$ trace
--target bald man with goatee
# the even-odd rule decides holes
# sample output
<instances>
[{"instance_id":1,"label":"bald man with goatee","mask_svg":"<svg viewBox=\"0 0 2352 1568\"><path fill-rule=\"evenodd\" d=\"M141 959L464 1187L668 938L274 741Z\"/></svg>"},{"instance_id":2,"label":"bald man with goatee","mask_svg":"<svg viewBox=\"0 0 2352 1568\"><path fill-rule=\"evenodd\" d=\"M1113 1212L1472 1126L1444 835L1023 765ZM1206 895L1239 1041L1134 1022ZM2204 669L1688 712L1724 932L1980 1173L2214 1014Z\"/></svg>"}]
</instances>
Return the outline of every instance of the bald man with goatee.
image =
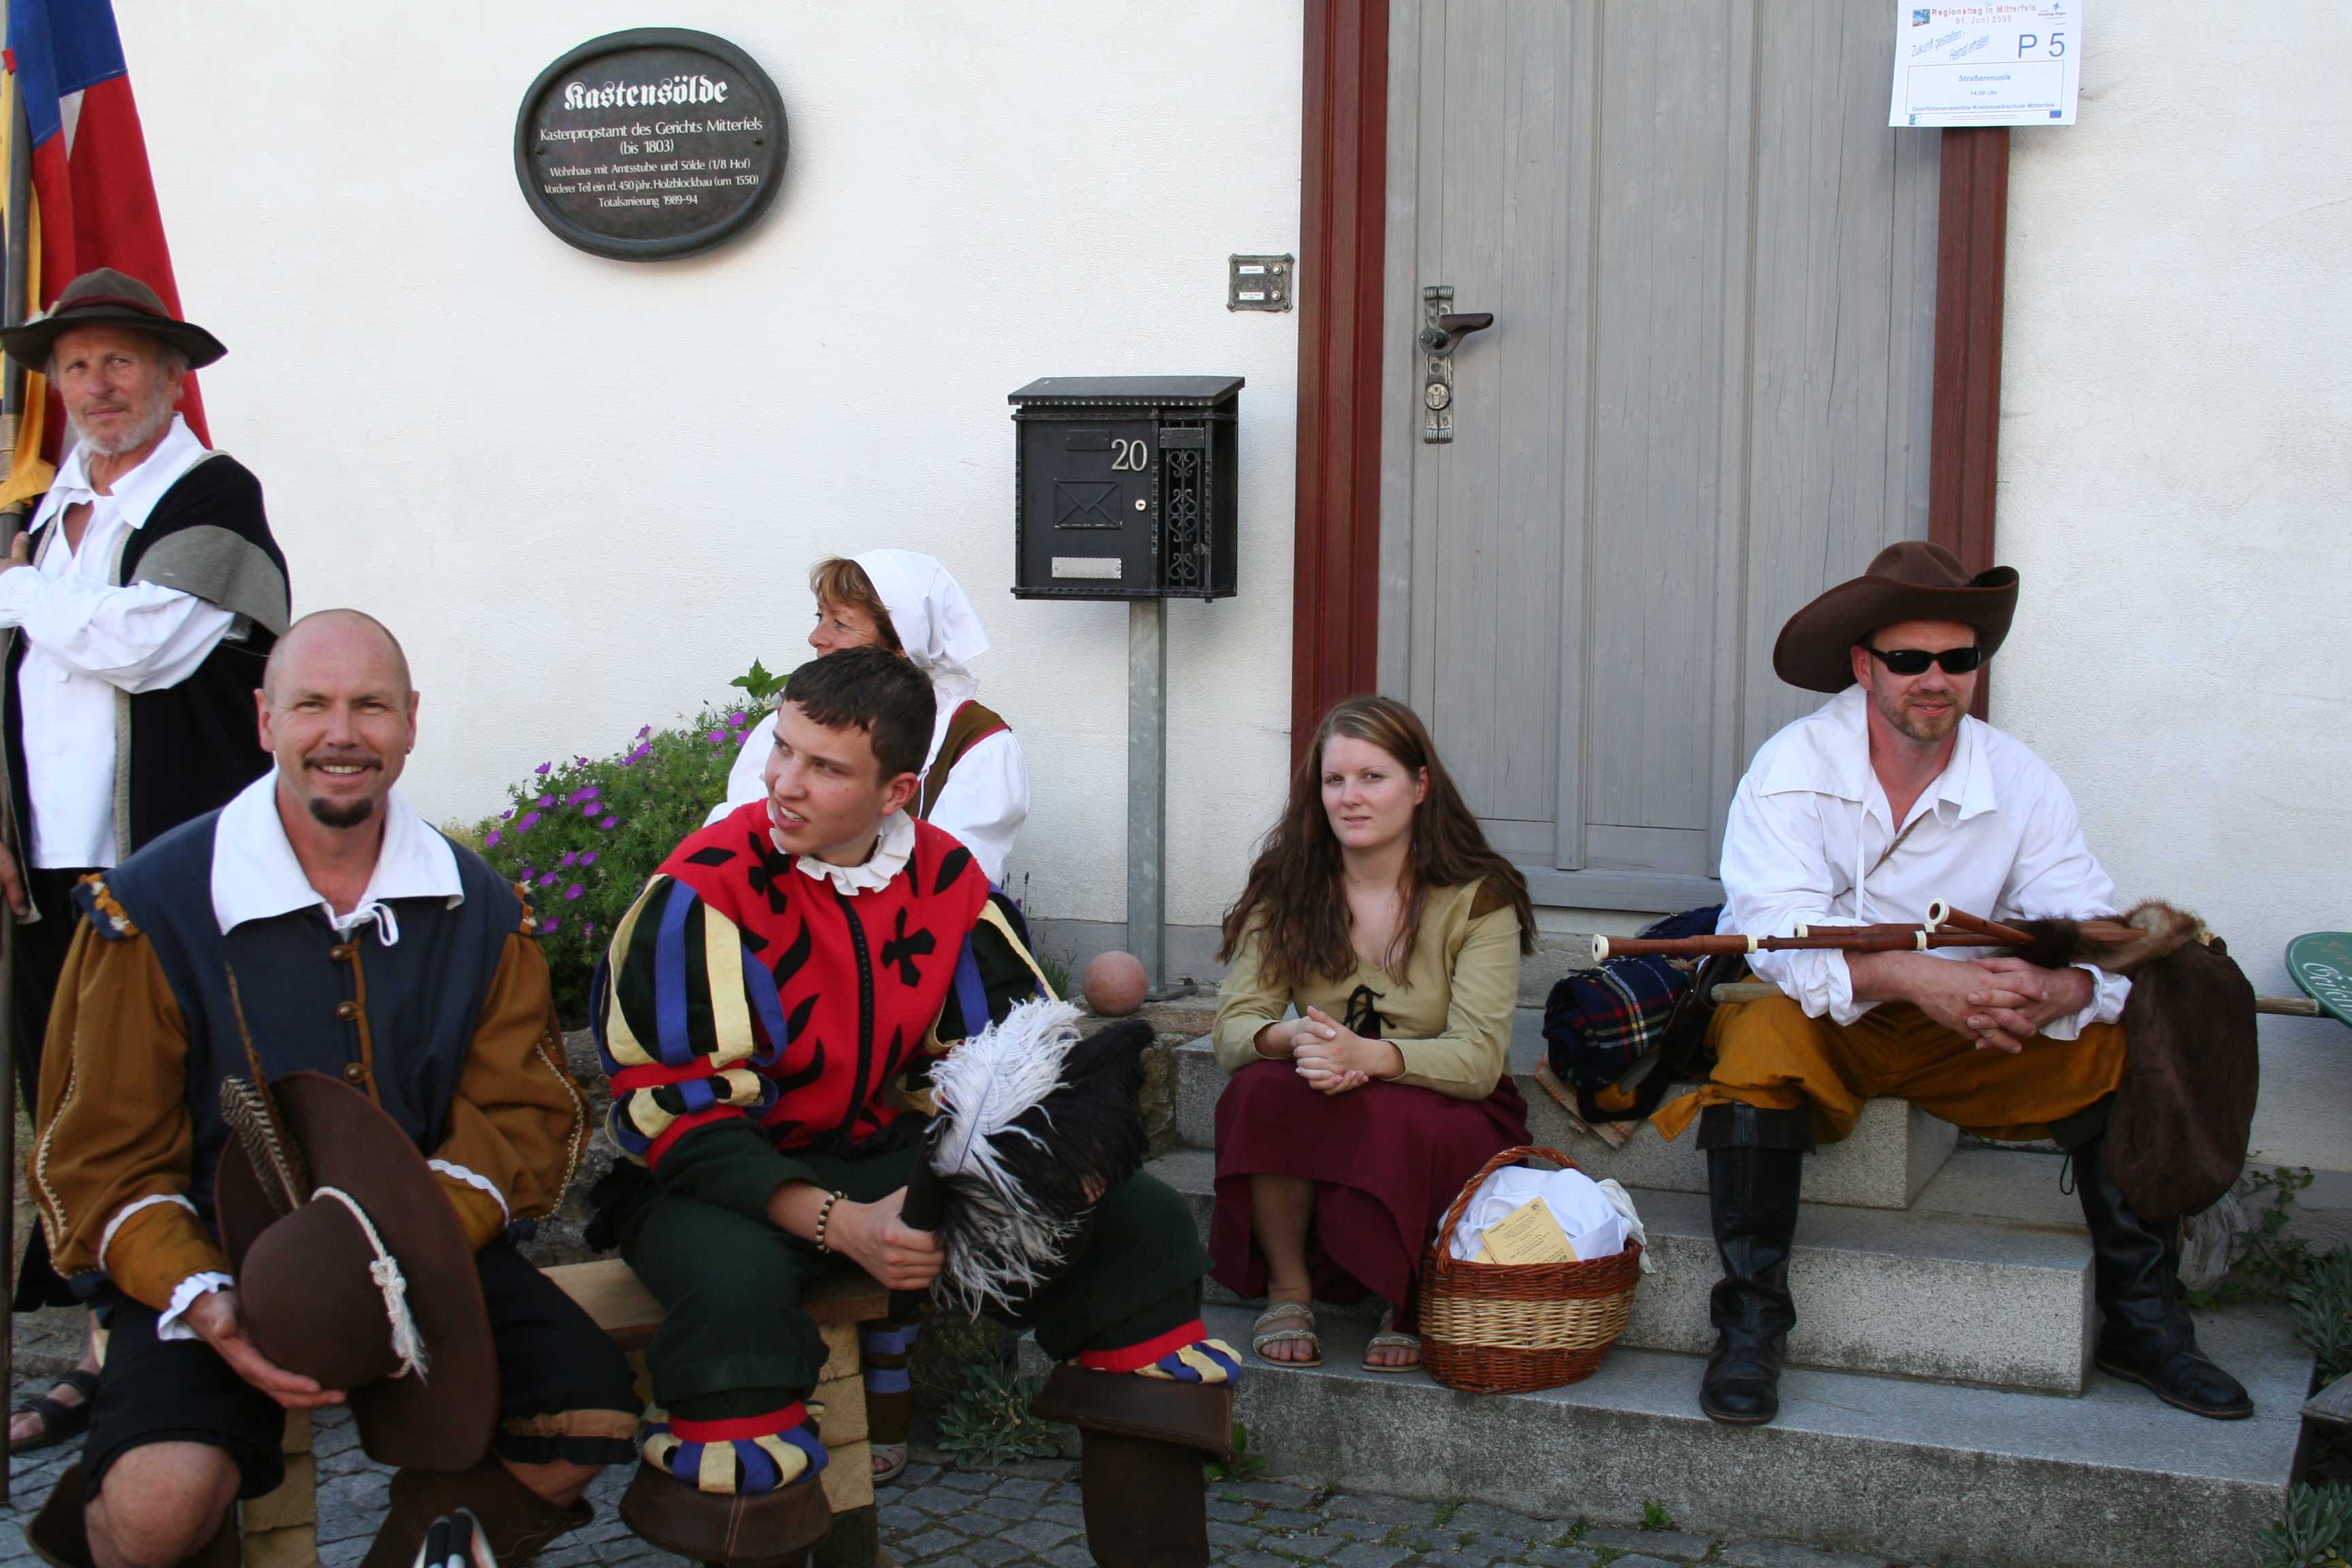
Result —
<instances>
[{"instance_id":1,"label":"bald man with goatee","mask_svg":"<svg viewBox=\"0 0 2352 1568\"><path fill-rule=\"evenodd\" d=\"M448 1434L457 1462L488 1438L489 1454L460 1471L400 1469L366 1568L407 1568L436 1517L470 1507L500 1563L512 1566L592 1516L580 1493L604 1464L631 1458L638 1405L625 1363L591 1320L515 1249L508 1227L554 1209L590 1136L584 1099L567 1072L533 913L514 886L417 816L394 788L416 740L419 700L398 641L371 616L342 609L305 616L276 646L256 700L259 745L275 765L223 807L187 823L76 890L87 919L72 942L51 1021L34 1157L39 1215L58 1265L108 1314L110 1337L87 1446L26 1533L46 1561L78 1567L238 1561L233 1501L266 1494L281 1481L283 1411L341 1403L345 1394L273 1363L250 1337L213 1212L215 1173L231 1134L217 1109L222 1079L248 1075L247 1035L264 1077L324 1073L368 1096L425 1154L476 1257L499 1373L498 1432Z\"/></svg>"}]
</instances>

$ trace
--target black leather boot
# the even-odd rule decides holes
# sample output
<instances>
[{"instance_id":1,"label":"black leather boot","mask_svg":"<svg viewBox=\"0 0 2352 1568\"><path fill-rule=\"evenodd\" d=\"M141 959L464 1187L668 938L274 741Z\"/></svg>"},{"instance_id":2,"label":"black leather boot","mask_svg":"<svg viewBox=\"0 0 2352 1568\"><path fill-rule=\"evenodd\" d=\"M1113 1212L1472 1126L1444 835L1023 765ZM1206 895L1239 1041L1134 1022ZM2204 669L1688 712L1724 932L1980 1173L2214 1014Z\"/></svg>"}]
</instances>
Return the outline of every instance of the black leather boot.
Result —
<instances>
[{"instance_id":1,"label":"black leather boot","mask_svg":"<svg viewBox=\"0 0 2352 1568\"><path fill-rule=\"evenodd\" d=\"M2152 1225L2140 1219L2107 1175L2103 1133L2069 1150L2077 1193L2094 1246L2095 1295L2104 1318L2094 1361L2100 1370L2146 1385L2168 1405L2214 1419L2242 1419L2252 1415L2252 1403L2242 1386L2200 1351L2179 1283L2179 1222Z\"/></svg>"},{"instance_id":2,"label":"black leather boot","mask_svg":"<svg viewBox=\"0 0 2352 1568\"><path fill-rule=\"evenodd\" d=\"M1699 1403L1706 1415L1721 1424L1755 1425L1771 1422L1779 1412L1777 1387L1786 1338L1797 1317L1786 1279L1799 1210L1803 1154L1813 1146L1810 1110L1768 1110L1740 1104L1706 1107L1700 1120L1699 1146L1708 1156L1712 1225L1725 1275L1710 1294L1710 1320L1718 1335L1702 1382Z\"/></svg>"}]
</instances>

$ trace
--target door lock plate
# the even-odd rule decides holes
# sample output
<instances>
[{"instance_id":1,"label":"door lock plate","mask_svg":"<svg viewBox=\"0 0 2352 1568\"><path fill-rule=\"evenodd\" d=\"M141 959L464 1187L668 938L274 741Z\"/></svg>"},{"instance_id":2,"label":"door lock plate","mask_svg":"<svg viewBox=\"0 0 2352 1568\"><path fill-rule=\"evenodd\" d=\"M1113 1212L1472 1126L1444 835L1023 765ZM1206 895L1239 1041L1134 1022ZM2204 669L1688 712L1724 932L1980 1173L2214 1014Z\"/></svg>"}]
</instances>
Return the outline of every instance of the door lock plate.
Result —
<instances>
[{"instance_id":1,"label":"door lock plate","mask_svg":"<svg viewBox=\"0 0 2352 1568\"><path fill-rule=\"evenodd\" d=\"M1452 409L1454 373L1451 353L1430 353L1415 347L1422 361L1423 375L1423 403L1424 406L1422 437L1424 443L1437 444L1449 443L1454 438ZM1438 319L1453 310L1454 292L1452 286L1428 286L1423 289L1424 331L1443 334Z\"/></svg>"}]
</instances>

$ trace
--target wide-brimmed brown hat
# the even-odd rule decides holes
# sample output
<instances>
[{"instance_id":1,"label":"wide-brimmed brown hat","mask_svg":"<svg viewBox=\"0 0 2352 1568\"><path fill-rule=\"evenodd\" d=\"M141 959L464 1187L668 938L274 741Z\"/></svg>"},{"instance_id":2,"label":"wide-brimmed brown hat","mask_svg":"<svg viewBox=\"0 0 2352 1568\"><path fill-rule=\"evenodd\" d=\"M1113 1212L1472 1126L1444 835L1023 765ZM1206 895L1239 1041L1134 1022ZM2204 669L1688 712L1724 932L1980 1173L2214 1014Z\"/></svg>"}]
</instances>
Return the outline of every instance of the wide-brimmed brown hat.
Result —
<instances>
[{"instance_id":1,"label":"wide-brimmed brown hat","mask_svg":"<svg viewBox=\"0 0 2352 1568\"><path fill-rule=\"evenodd\" d=\"M216 1178L215 1214L248 1331L260 1352L281 1366L347 1394L365 1452L383 1464L435 1470L467 1470L487 1453L496 1424L499 1391L494 1345L471 1246L425 1159L395 1122L360 1091L324 1075L299 1071L275 1080L269 1090L304 1171L305 1201L285 1213L280 1178L257 1165L242 1140L230 1141Z\"/></svg>"},{"instance_id":2,"label":"wide-brimmed brown hat","mask_svg":"<svg viewBox=\"0 0 2352 1568\"><path fill-rule=\"evenodd\" d=\"M1833 586L1792 616L1781 629L1773 654L1774 669L1784 681L1807 689L1835 694L1854 683L1850 651L1880 626L1909 620L1951 621L1975 626L1984 656L1990 657L2008 635L2015 607L2019 579L2013 568L1997 567L1971 577L1948 550L1927 542L1907 541L1890 545L1876 555L1862 576Z\"/></svg>"},{"instance_id":3,"label":"wide-brimmed brown hat","mask_svg":"<svg viewBox=\"0 0 2352 1568\"><path fill-rule=\"evenodd\" d=\"M192 370L210 364L226 355L226 348L206 329L172 316L153 289L137 279L112 268L100 268L75 277L47 312L16 327L0 331L0 350L29 370L43 374L58 335L75 327L117 325L149 332L180 350Z\"/></svg>"}]
</instances>

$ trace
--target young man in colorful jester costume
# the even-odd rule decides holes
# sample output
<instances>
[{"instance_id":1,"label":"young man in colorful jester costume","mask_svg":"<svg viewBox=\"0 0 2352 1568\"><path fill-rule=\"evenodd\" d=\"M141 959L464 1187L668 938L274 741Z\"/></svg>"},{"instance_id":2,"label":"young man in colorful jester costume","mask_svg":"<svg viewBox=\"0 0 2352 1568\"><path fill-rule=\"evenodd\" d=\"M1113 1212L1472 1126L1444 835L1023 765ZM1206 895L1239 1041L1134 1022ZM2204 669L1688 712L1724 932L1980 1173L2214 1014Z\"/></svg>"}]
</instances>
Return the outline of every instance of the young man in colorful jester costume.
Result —
<instances>
[{"instance_id":1,"label":"young man in colorful jester costume","mask_svg":"<svg viewBox=\"0 0 2352 1568\"><path fill-rule=\"evenodd\" d=\"M805 1286L839 1253L894 1290L928 1290L942 1265L939 1240L899 1217L927 1124L920 1087L929 1063L1043 988L1018 917L954 838L907 815L934 720L932 691L919 669L880 650L856 650L804 665L791 677L774 722L767 795L689 837L668 858L614 935L596 993L595 1032L613 1086L612 1133L646 1175L610 1215L625 1258L667 1309L648 1357L656 1412L622 1512L641 1537L698 1561L745 1567L796 1563L829 1528L817 1473L826 1461L803 1404L826 1356L816 1328L798 1304ZM1201 1324L1198 1289L1208 1263L1181 1199L1140 1174L1104 1194L1061 1268L1008 1314L1062 1363L1040 1410L1086 1431L1088 1545L1105 1568L1197 1568L1209 1563L1200 1460L1229 1441L1234 1358Z\"/></svg>"}]
</instances>

